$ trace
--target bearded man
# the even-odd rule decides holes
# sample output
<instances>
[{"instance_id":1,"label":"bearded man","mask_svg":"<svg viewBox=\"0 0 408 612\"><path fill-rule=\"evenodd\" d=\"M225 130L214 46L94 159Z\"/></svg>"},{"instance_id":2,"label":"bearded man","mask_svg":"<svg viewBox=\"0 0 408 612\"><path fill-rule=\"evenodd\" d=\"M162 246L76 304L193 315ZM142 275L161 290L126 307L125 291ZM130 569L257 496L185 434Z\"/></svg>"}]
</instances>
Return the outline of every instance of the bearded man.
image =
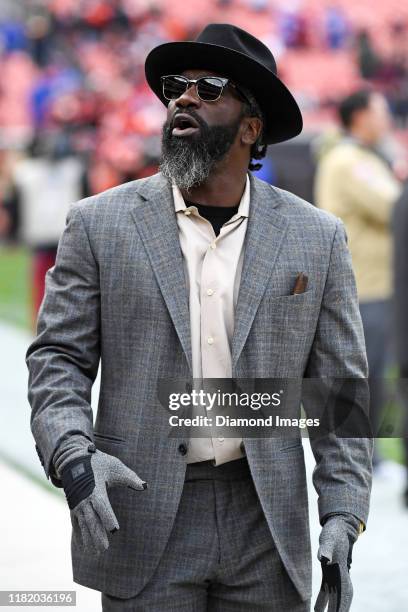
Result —
<instances>
[{"instance_id":1,"label":"bearded man","mask_svg":"<svg viewBox=\"0 0 408 612\"><path fill-rule=\"evenodd\" d=\"M73 528L72 551L74 581L102 592L102 608L107 611L245 611L304 612L311 607L311 566L305 466L301 438L205 435L175 436L157 394L160 379L185 380L188 392L194 379L258 379L322 377L366 378L367 364L353 272L343 224L338 218L254 177L251 171L264 156L268 145L295 137L302 129L301 113L291 93L277 76L273 54L256 38L231 24L209 24L194 41L165 43L150 51L145 64L147 83L167 107L160 172L151 177L127 183L73 204L59 246L56 265L47 275L46 295L39 314L38 335L27 350L32 433L48 479L65 490ZM367 520L371 482L371 443L368 439L342 438L331 435L311 440L316 463L314 483L319 496L320 545L323 579L315 610L335 605L343 612L349 609L352 593L349 571L352 547ZM90 392L101 360L101 385L97 415L94 426Z\"/></svg>"}]
</instances>

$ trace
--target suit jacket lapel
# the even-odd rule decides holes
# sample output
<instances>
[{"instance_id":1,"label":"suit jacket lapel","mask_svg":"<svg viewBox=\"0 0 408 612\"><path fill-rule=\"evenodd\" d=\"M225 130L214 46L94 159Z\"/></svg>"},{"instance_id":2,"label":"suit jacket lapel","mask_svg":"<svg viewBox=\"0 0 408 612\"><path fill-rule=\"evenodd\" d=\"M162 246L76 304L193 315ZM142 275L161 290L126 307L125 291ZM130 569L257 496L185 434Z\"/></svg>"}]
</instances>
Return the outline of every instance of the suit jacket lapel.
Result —
<instances>
[{"instance_id":1,"label":"suit jacket lapel","mask_svg":"<svg viewBox=\"0 0 408 612\"><path fill-rule=\"evenodd\" d=\"M279 252L282 247L287 228L288 222L286 218L278 213L275 208L278 203L278 198L273 188L250 175L251 187L251 194L248 224L244 246L244 259L235 317L232 345L232 367L234 368L245 343L258 307L277 260Z\"/></svg>"},{"instance_id":2,"label":"suit jacket lapel","mask_svg":"<svg viewBox=\"0 0 408 612\"><path fill-rule=\"evenodd\" d=\"M143 199L132 209L132 215L147 252L159 286L186 356L190 368L192 372L190 320L188 300L188 292L184 272L184 264L179 240L178 229L171 187L167 180L159 173L145 180L138 190Z\"/></svg>"}]
</instances>

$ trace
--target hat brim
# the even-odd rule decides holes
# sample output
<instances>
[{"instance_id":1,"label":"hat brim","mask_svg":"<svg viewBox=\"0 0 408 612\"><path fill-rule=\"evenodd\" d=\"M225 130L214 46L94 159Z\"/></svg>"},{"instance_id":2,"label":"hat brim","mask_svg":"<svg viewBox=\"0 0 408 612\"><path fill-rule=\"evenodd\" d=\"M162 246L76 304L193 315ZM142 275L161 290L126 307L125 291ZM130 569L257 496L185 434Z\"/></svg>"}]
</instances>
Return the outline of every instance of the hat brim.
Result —
<instances>
[{"instance_id":1,"label":"hat brim","mask_svg":"<svg viewBox=\"0 0 408 612\"><path fill-rule=\"evenodd\" d=\"M160 76L167 74L176 74L189 69L207 69L218 73L248 88L254 96L263 111L265 119L264 138L266 144L273 144L288 140L298 135L302 131L303 123L301 112L293 96L281 80L271 71L261 64L242 53L219 45L189 41L164 43L153 49L148 55L145 62L145 71L146 79L150 87L166 107L170 102L163 97Z\"/></svg>"}]
</instances>

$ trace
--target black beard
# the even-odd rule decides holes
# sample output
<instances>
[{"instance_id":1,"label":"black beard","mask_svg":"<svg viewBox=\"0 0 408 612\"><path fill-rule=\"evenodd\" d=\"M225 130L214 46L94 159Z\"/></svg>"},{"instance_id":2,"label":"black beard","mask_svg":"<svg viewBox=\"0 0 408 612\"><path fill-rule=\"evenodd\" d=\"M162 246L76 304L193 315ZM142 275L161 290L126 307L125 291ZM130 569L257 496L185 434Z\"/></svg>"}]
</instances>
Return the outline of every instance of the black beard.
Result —
<instances>
[{"instance_id":1,"label":"black beard","mask_svg":"<svg viewBox=\"0 0 408 612\"><path fill-rule=\"evenodd\" d=\"M160 171L180 188L189 191L192 187L200 185L207 179L214 168L228 153L237 135L241 120L241 115L234 123L227 125L210 126L194 113L188 112L199 123L200 131L195 135L183 137L171 136L173 127L167 120L162 129L162 153L160 163Z\"/></svg>"}]
</instances>

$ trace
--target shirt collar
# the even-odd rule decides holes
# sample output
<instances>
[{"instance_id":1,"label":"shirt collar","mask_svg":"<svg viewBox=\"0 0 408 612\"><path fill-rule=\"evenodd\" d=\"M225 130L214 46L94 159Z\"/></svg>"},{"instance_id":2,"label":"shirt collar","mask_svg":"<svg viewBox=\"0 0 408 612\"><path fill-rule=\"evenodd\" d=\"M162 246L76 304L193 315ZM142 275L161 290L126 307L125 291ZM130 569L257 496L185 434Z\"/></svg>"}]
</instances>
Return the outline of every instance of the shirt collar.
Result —
<instances>
[{"instance_id":1,"label":"shirt collar","mask_svg":"<svg viewBox=\"0 0 408 612\"><path fill-rule=\"evenodd\" d=\"M247 173L246 178L246 183L244 191L242 196L240 202L237 213L231 220L242 217L249 217L250 190L250 183L249 176ZM180 211L185 211L187 208L184 199L180 190L173 182L172 186L174 203L176 213Z\"/></svg>"}]
</instances>

